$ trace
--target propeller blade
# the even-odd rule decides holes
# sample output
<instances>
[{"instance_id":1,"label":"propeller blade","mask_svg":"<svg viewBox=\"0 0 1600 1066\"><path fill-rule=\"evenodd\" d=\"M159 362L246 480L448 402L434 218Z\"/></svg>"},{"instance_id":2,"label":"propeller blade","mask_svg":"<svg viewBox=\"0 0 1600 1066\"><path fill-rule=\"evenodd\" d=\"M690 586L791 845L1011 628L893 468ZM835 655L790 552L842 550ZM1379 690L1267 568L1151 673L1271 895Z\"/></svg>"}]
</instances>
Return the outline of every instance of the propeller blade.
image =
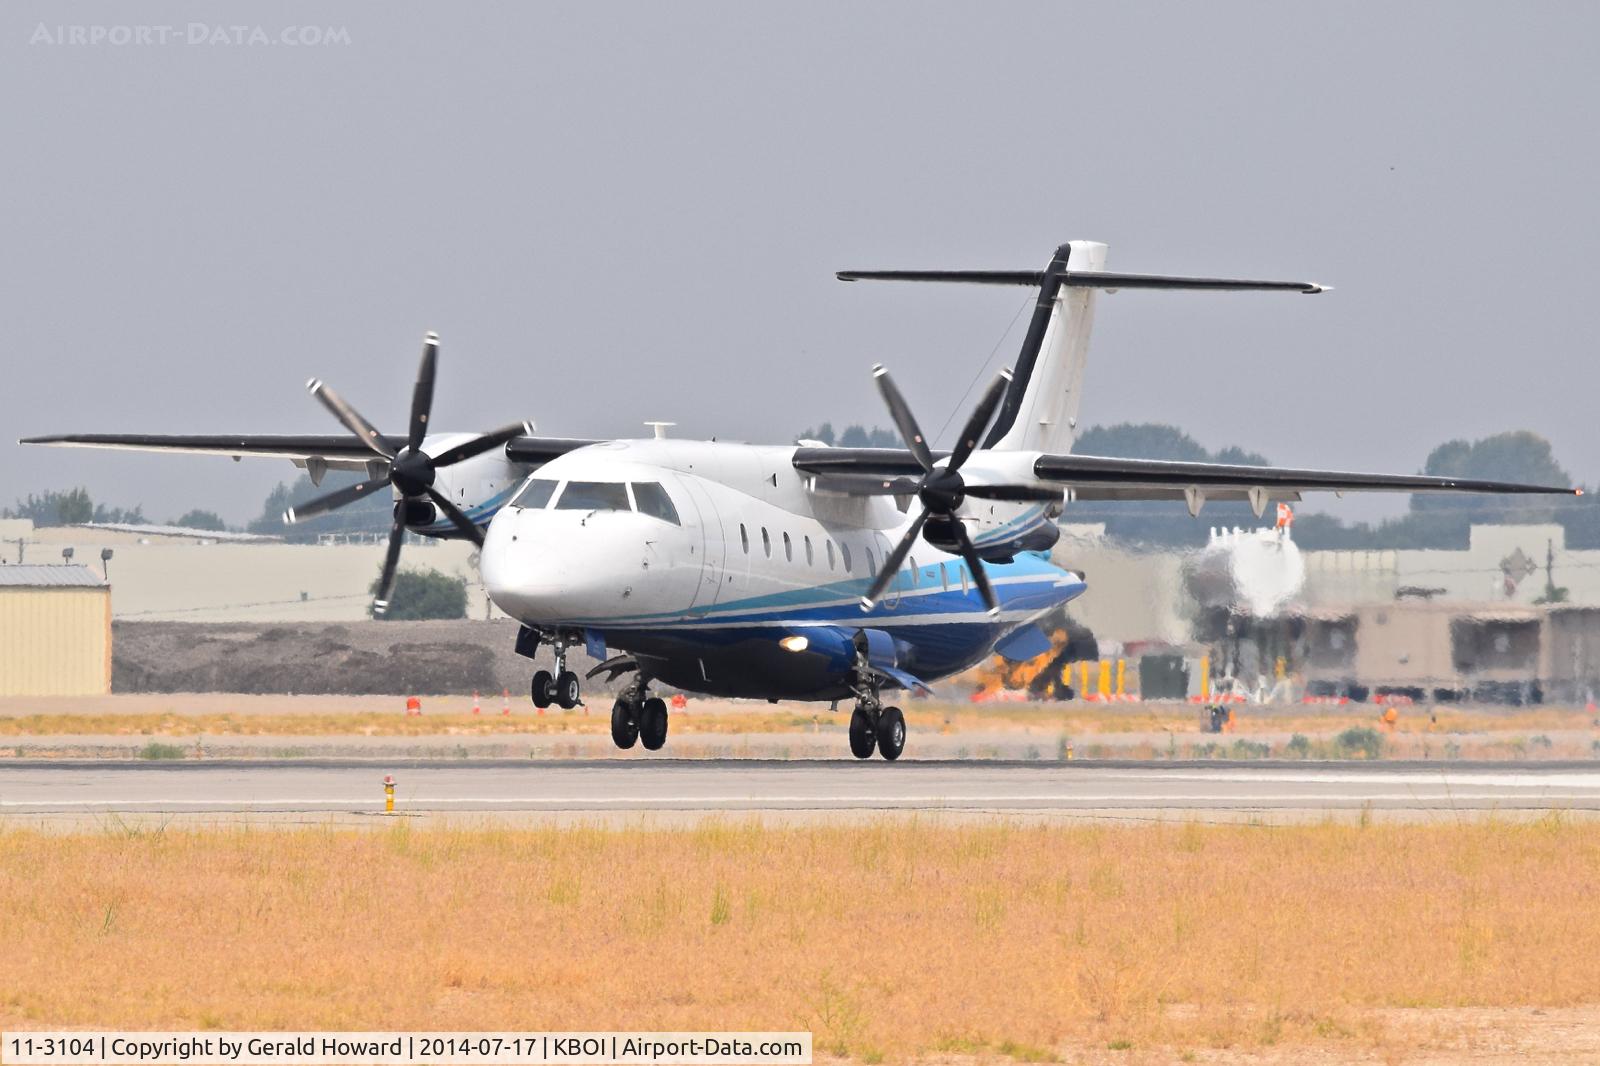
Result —
<instances>
[{"instance_id":1,"label":"propeller blade","mask_svg":"<svg viewBox=\"0 0 1600 1066\"><path fill-rule=\"evenodd\" d=\"M958 470L976 449L979 441L992 420L1011 381L1012 376L1009 370L1002 370L982 396L963 427L947 464L949 470Z\"/></svg>"},{"instance_id":2,"label":"propeller blade","mask_svg":"<svg viewBox=\"0 0 1600 1066\"><path fill-rule=\"evenodd\" d=\"M459 530L481 548L485 542L482 531L446 497L435 488L430 486L425 490L434 503Z\"/></svg>"},{"instance_id":3,"label":"propeller blade","mask_svg":"<svg viewBox=\"0 0 1600 1066\"><path fill-rule=\"evenodd\" d=\"M380 433L333 390L319 379L313 378L307 382L308 391L326 407L329 411L370 449L381 456L390 459L395 458L395 453Z\"/></svg>"},{"instance_id":4,"label":"propeller blade","mask_svg":"<svg viewBox=\"0 0 1600 1066\"><path fill-rule=\"evenodd\" d=\"M923 527L930 515L930 511L924 508L891 553L883 562L877 576L860 602L863 611L871 610L875 605L879 597L894 579L900 567L919 536Z\"/></svg>"},{"instance_id":5,"label":"propeller blade","mask_svg":"<svg viewBox=\"0 0 1600 1066\"><path fill-rule=\"evenodd\" d=\"M971 541L962 522L957 520L952 524L958 541L958 551L968 568L990 615L997 615L999 611L998 601L987 576L984 564Z\"/></svg>"},{"instance_id":6,"label":"propeller blade","mask_svg":"<svg viewBox=\"0 0 1600 1066\"><path fill-rule=\"evenodd\" d=\"M419 449L423 441L431 412L434 389L436 364L439 341L437 334L430 332L425 335L423 355L414 389L408 435L408 448L413 451Z\"/></svg>"},{"instance_id":7,"label":"propeller blade","mask_svg":"<svg viewBox=\"0 0 1600 1066\"><path fill-rule=\"evenodd\" d=\"M933 457L917 422L908 404L893 382L886 368L880 364L873 367L873 374L881 394L902 437L924 471L931 472L933 468Z\"/></svg>"},{"instance_id":8,"label":"propeller blade","mask_svg":"<svg viewBox=\"0 0 1600 1066\"><path fill-rule=\"evenodd\" d=\"M503 445L518 436L533 435L532 427L525 422L513 425L509 425L447 449L432 459L432 464L435 469L443 468Z\"/></svg>"},{"instance_id":9,"label":"propeller blade","mask_svg":"<svg viewBox=\"0 0 1600 1066\"><path fill-rule=\"evenodd\" d=\"M1064 494L1061 489L1041 486L976 484L964 483L963 494L974 498L1021 503L1036 502L1049 503L1062 501Z\"/></svg>"},{"instance_id":10,"label":"propeller blade","mask_svg":"<svg viewBox=\"0 0 1600 1066\"><path fill-rule=\"evenodd\" d=\"M328 493L287 509L283 514L284 524L290 524L326 513L347 505L366 496L373 491L390 485L387 477L372 479Z\"/></svg>"},{"instance_id":11,"label":"propeller blade","mask_svg":"<svg viewBox=\"0 0 1600 1066\"><path fill-rule=\"evenodd\" d=\"M381 616L387 612L389 605L389 596L392 590L396 574L398 559L406 530L402 523L396 519L392 527L377 593L373 606L374 616Z\"/></svg>"}]
</instances>

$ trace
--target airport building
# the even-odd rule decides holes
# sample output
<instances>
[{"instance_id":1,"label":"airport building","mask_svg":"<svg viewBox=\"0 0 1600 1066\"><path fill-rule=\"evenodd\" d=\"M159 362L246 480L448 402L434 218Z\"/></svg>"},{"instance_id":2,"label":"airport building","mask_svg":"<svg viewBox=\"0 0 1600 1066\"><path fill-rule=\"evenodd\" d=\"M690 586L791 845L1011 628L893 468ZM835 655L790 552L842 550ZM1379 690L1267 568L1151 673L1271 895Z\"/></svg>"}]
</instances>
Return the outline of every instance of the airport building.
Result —
<instances>
[{"instance_id":1,"label":"airport building","mask_svg":"<svg viewBox=\"0 0 1600 1066\"><path fill-rule=\"evenodd\" d=\"M1181 656L1187 665L1186 691L1197 694L1202 658L1210 690L1226 683L1235 690L1264 695L1284 682L1297 697L1505 703L1588 702L1600 695L1600 550L1569 550L1560 524L1473 526L1466 550L1302 551L1284 541L1278 565L1259 554L1245 567L1238 547L1259 547L1261 533L1219 534L1206 552L1138 551L1106 541L1095 527L1066 527L1055 561L1086 573L1092 592L1072 604L1071 616L1091 629L1102 647L1134 655ZM1265 604L1249 585L1278 582Z\"/></svg>"},{"instance_id":2,"label":"airport building","mask_svg":"<svg viewBox=\"0 0 1600 1066\"><path fill-rule=\"evenodd\" d=\"M355 622L370 618L371 585L381 569L386 537L336 537L321 543L288 543L278 538L235 533L213 533L159 526L73 526L36 528L26 520L0 521L0 564L76 562L99 568L116 583L113 616L119 621L248 622ZM475 618L489 617L489 603L478 577L474 544L414 537L408 539L401 566L437 570L466 579L468 586L468 614Z\"/></svg>"},{"instance_id":3,"label":"airport building","mask_svg":"<svg viewBox=\"0 0 1600 1066\"><path fill-rule=\"evenodd\" d=\"M107 694L111 688L112 666L111 589L101 575L84 565L0 565L0 696L74 696Z\"/></svg>"}]
</instances>

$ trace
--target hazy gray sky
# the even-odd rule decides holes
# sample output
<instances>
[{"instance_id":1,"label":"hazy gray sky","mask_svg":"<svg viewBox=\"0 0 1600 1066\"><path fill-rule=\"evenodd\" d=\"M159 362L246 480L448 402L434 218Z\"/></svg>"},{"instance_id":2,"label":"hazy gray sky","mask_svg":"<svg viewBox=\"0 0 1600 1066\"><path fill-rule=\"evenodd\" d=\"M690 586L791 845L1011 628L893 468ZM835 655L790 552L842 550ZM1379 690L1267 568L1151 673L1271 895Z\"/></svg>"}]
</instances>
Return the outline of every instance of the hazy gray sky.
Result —
<instances>
[{"instance_id":1,"label":"hazy gray sky","mask_svg":"<svg viewBox=\"0 0 1600 1066\"><path fill-rule=\"evenodd\" d=\"M885 422L867 370L886 361L926 423L941 425L1027 295L1020 290L835 283L841 267L1040 268L1064 239L1107 240L1112 270L1316 279L1338 288L1326 296L1124 293L1102 300L1089 371L1086 422L1157 419L1181 424L1209 447L1236 442L1285 463L1410 472L1441 439L1526 427L1545 433L1578 479L1600 481L1591 353L1600 307L1589 291L1597 238L1594 44L1600 8L1583 4L853 4L145 5L10 3L0 13L0 205L6 350L0 401L0 499L81 482L100 500L168 518L196 504L245 520L288 463L18 448L17 436L59 431L333 431L335 424L302 390L308 375L326 377L385 429L400 430L423 332L444 338L436 423L478 429L526 416L554 435L637 435L645 418L677 420L680 434L782 442L815 420ZM192 22L282 31L333 27L330 45L188 44ZM71 27L150 27L151 44L71 44ZM990 366L1014 357L1019 325ZM1371 512L1348 500L1329 508L1353 517Z\"/></svg>"}]
</instances>

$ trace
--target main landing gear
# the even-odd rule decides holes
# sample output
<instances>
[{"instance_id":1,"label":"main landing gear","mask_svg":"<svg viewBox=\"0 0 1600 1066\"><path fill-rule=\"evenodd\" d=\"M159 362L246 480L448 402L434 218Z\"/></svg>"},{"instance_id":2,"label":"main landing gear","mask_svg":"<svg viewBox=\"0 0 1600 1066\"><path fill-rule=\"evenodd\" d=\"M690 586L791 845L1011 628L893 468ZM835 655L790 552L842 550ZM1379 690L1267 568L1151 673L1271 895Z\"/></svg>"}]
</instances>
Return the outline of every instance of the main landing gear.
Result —
<instances>
[{"instance_id":1,"label":"main landing gear","mask_svg":"<svg viewBox=\"0 0 1600 1066\"><path fill-rule=\"evenodd\" d=\"M646 750L659 750L667 739L669 723L666 703L660 698L647 696L647 680L641 675L619 693L612 710L611 725L612 739L619 749L629 750L637 740Z\"/></svg>"},{"instance_id":2,"label":"main landing gear","mask_svg":"<svg viewBox=\"0 0 1600 1066\"><path fill-rule=\"evenodd\" d=\"M559 641L553 644L557 671L554 675L549 671L541 669L533 675L531 687L531 698L536 707L543 709L555 704L565 709L573 709L581 703L581 689L578 675L567 668L566 657L567 644Z\"/></svg>"},{"instance_id":3,"label":"main landing gear","mask_svg":"<svg viewBox=\"0 0 1600 1066\"><path fill-rule=\"evenodd\" d=\"M907 734L903 714L897 706L880 707L875 695L870 699L863 699L858 702L852 714L849 727L849 742L852 753L858 759L869 759L875 750L887 761L897 760L903 752Z\"/></svg>"}]
</instances>

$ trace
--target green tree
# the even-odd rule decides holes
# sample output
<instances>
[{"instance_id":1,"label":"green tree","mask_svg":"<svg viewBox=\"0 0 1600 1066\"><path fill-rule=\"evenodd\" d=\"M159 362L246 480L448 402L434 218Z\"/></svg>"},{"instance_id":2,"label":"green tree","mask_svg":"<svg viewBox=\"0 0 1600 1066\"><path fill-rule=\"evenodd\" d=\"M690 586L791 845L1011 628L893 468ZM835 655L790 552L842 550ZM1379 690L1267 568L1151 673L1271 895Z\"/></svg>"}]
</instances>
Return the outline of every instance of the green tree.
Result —
<instances>
[{"instance_id":1,"label":"green tree","mask_svg":"<svg viewBox=\"0 0 1600 1066\"><path fill-rule=\"evenodd\" d=\"M227 528L220 516L213 512L200 509L192 509L179 518L174 520L171 524L181 527L215 531L223 531Z\"/></svg>"},{"instance_id":2,"label":"green tree","mask_svg":"<svg viewBox=\"0 0 1600 1066\"><path fill-rule=\"evenodd\" d=\"M1178 427L1155 423L1122 423L1109 426L1093 426L1080 435L1073 449L1075 454L1141 459L1207 462L1213 459L1210 452Z\"/></svg>"},{"instance_id":3,"label":"green tree","mask_svg":"<svg viewBox=\"0 0 1600 1066\"><path fill-rule=\"evenodd\" d=\"M87 523L93 520L95 508L85 487L77 487L62 495L57 502L57 517L61 524L66 525Z\"/></svg>"},{"instance_id":4,"label":"green tree","mask_svg":"<svg viewBox=\"0 0 1600 1066\"><path fill-rule=\"evenodd\" d=\"M467 585L464 578L451 575L430 568L426 570L409 569L398 571L389 599L389 606L386 614L377 617L388 620L458 619L466 616ZM369 591L376 596L382 573L371 584Z\"/></svg>"},{"instance_id":5,"label":"green tree","mask_svg":"<svg viewBox=\"0 0 1600 1066\"><path fill-rule=\"evenodd\" d=\"M807 428L799 435L799 439L819 441L826 445L831 446L835 443L836 437L834 429L831 422L825 422L816 428Z\"/></svg>"},{"instance_id":6,"label":"green tree","mask_svg":"<svg viewBox=\"0 0 1600 1066\"><path fill-rule=\"evenodd\" d=\"M65 492L48 491L38 496L31 494L24 500L18 500L14 506L5 510L5 517L30 519L39 527L88 523L95 519L95 507L86 489L80 486Z\"/></svg>"}]
</instances>

